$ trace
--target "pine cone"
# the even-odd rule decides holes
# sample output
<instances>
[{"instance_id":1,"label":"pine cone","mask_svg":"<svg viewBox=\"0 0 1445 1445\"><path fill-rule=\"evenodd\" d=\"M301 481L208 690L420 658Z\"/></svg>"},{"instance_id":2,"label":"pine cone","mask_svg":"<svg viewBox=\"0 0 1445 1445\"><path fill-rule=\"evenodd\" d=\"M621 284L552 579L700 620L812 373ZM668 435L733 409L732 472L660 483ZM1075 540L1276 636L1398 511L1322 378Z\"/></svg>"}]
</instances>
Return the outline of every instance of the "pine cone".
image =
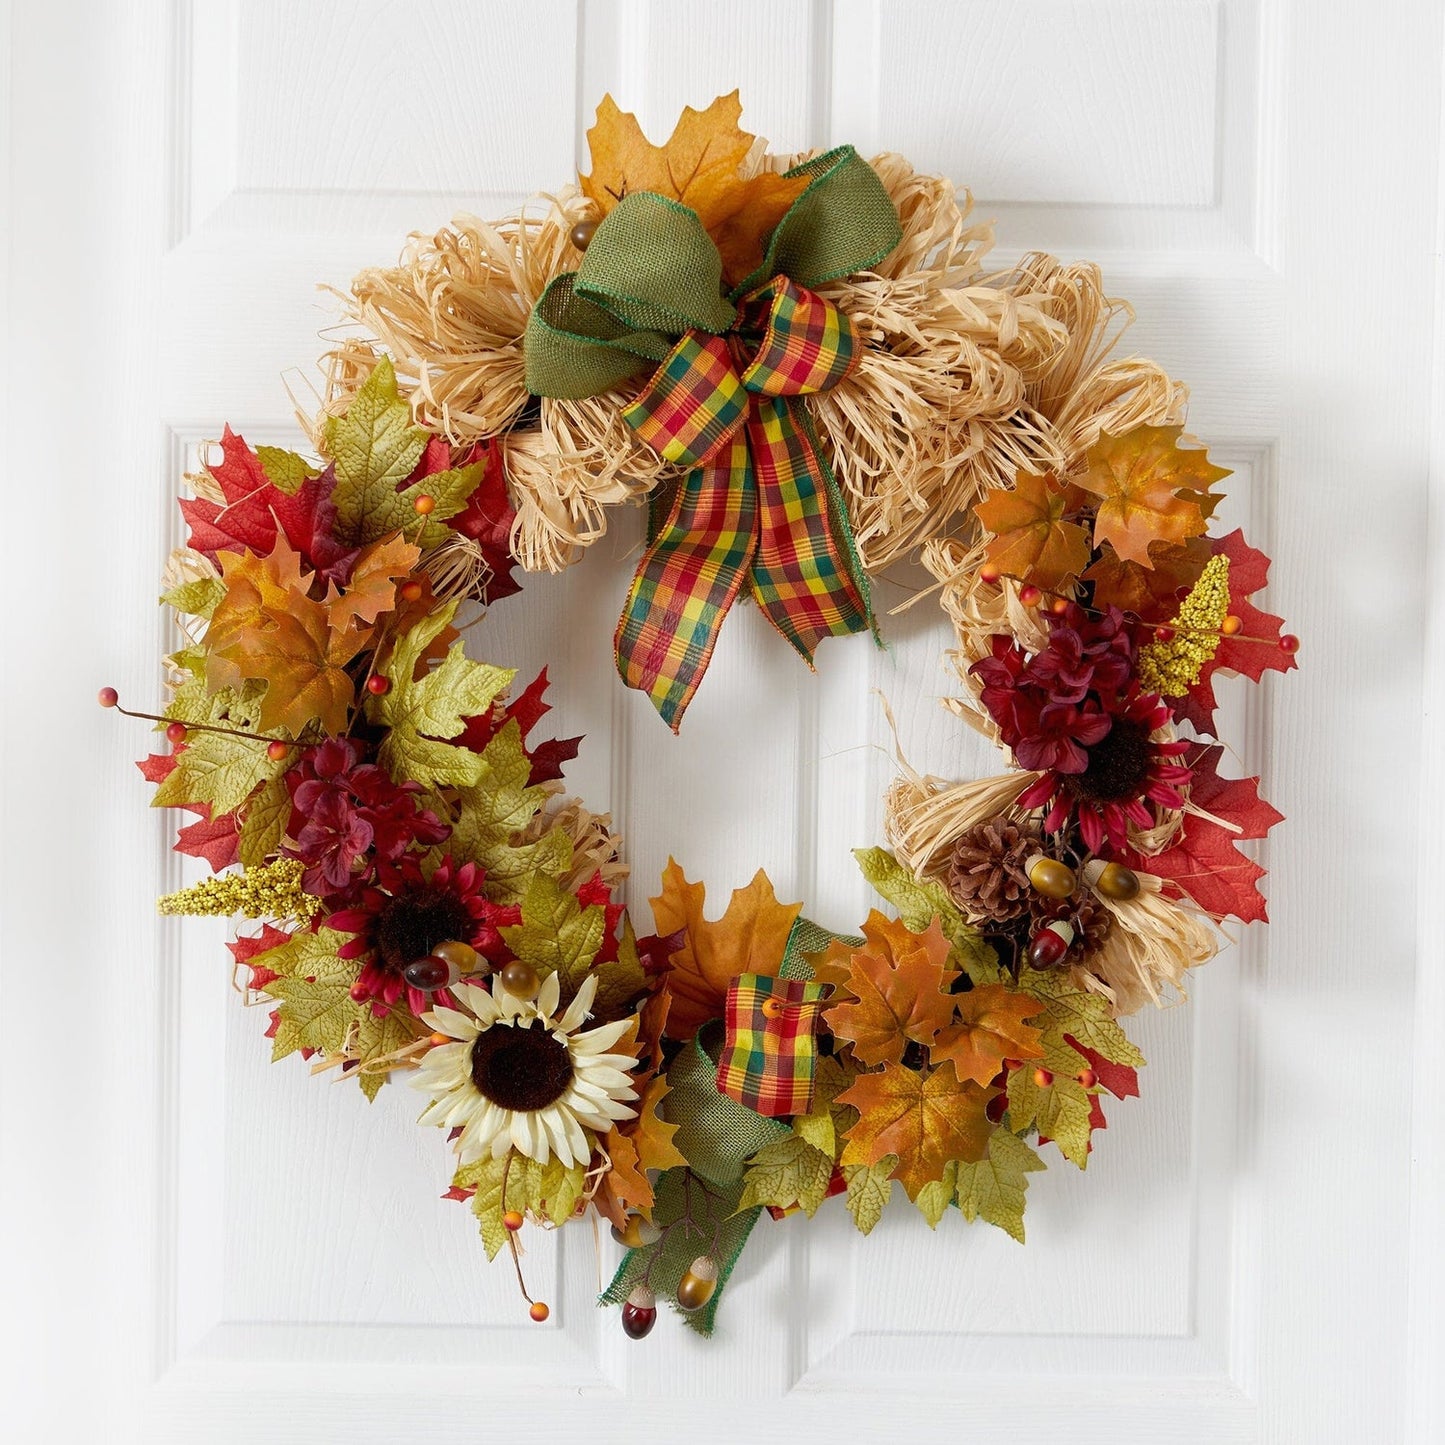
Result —
<instances>
[{"instance_id":1,"label":"pine cone","mask_svg":"<svg viewBox=\"0 0 1445 1445\"><path fill-rule=\"evenodd\" d=\"M969 917L1006 924L1028 913L1032 892L1023 866L1027 858L1038 849L1038 837L1001 816L975 826L956 840L950 857L946 885L950 897Z\"/></svg>"},{"instance_id":2,"label":"pine cone","mask_svg":"<svg viewBox=\"0 0 1445 1445\"><path fill-rule=\"evenodd\" d=\"M1101 947L1113 924L1113 914L1089 889L1081 888L1067 899L1052 899L1031 891L1027 903L1031 917L1031 933L1055 921L1067 921L1072 925L1075 935L1074 941L1058 966L1061 970L1082 962Z\"/></svg>"}]
</instances>

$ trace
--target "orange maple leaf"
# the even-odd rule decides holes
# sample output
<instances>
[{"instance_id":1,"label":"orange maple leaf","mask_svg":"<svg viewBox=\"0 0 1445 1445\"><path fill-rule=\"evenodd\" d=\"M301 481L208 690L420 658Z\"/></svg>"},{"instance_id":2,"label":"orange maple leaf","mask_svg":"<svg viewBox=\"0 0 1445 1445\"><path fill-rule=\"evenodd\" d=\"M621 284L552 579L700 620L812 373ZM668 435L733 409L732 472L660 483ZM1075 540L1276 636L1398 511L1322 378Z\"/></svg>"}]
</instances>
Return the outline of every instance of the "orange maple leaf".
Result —
<instances>
[{"instance_id":1,"label":"orange maple leaf","mask_svg":"<svg viewBox=\"0 0 1445 1445\"><path fill-rule=\"evenodd\" d=\"M1205 531L1207 517L1219 500L1208 488L1230 472L1210 463L1203 448L1179 448L1182 426L1141 426L1115 437L1104 432L1086 454L1087 469L1076 484L1099 498L1094 527L1094 546L1109 542L1120 559L1151 567L1150 546L1157 542L1180 543Z\"/></svg>"},{"instance_id":2,"label":"orange maple leaf","mask_svg":"<svg viewBox=\"0 0 1445 1445\"><path fill-rule=\"evenodd\" d=\"M593 165L591 175L578 175L581 188L606 215L625 195L645 191L675 199L695 211L722 255L724 275L730 286L744 280L762 262L766 240L808 183L808 177L789 178L767 170L744 179L738 174L756 139L738 126L742 108L738 91L717 98L702 112L686 106L665 146L649 143L635 115L620 110L610 95L604 96L588 136Z\"/></svg>"},{"instance_id":3,"label":"orange maple leaf","mask_svg":"<svg viewBox=\"0 0 1445 1445\"><path fill-rule=\"evenodd\" d=\"M320 601L308 595L308 579L301 577L299 556L280 538L269 557L219 553L226 594L214 612L207 633L207 685L213 690L255 679L267 682L258 721L263 733L281 727L296 735L314 718L330 733L344 731L355 688L344 667L368 641L368 630L348 627L341 633L333 627L334 588Z\"/></svg>"},{"instance_id":4,"label":"orange maple leaf","mask_svg":"<svg viewBox=\"0 0 1445 1445\"><path fill-rule=\"evenodd\" d=\"M658 1075L649 1082L642 1095L635 1120L629 1121L628 1132L634 1144L641 1167L650 1170L663 1170L686 1165L687 1160L673 1142L678 1125L665 1121L658 1112L662 1100L670 1091L670 1086L663 1075Z\"/></svg>"},{"instance_id":5,"label":"orange maple leaf","mask_svg":"<svg viewBox=\"0 0 1445 1445\"><path fill-rule=\"evenodd\" d=\"M1083 579L1094 584L1093 604L1100 608L1114 606L1145 621L1168 621L1177 614L1180 603L1197 581L1212 554L1208 538L1192 537L1178 545L1152 545L1149 550L1150 564L1147 568L1136 562L1121 560L1111 546L1104 547L1098 557L1083 575Z\"/></svg>"},{"instance_id":6,"label":"orange maple leaf","mask_svg":"<svg viewBox=\"0 0 1445 1445\"><path fill-rule=\"evenodd\" d=\"M331 607L331 625L341 631L354 620L359 627L371 627L382 613L390 611L396 606L396 584L411 573L420 557L420 548L407 541L398 533L366 546L357 558L344 591Z\"/></svg>"},{"instance_id":7,"label":"orange maple leaf","mask_svg":"<svg viewBox=\"0 0 1445 1445\"><path fill-rule=\"evenodd\" d=\"M987 559L1008 575L1052 590L1087 567L1091 554L1088 529L1063 519L1070 508L1072 488L1052 475L1019 471L1014 488L992 488L973 509L984 527L995 534L986 551Z\"/></svg>"},{"instance_id":8,"label":"orange maple leaf","mask_svg":"<svg viewBox=\"0 0 1445 1445\"><path fill-rule=\"evenodd\" d=\"M662 879L662 893L650 900L659 936L683 930L687 936L682 948L671 955L672 969L666 978L673 998L667 1029L673 1039L691 1039L701 1024L722 1015L729 981L741 973L776 976L784 955L788 935L803 905L779 903L765 873L760 869L746 888L735 890L722 919L711 923L704 918L705 885L688 883L681 868L670 858Z\"/></svg>"},{"instance_id":9,"label":"orange maple leaf","mask_svg":"<svg viewBox=\"0 0 1445 1445\"><path fill-rule=\"evenodd\" d=\"M600 1213L619 1229L625 1228L629 1211L636 1211L649 1218L654 1201L654 1191L644 1171L640 1168L637 1149L633 1140L614 1126L600 1144L611 1163L593 1196L593 1202Z\"/></svg>"},{"instance_id":10,"label":"orange maple leaf","mask_svg":"<svg viewBox=\"0 0 1445 1445\"><path fill-rule=\"evenodd\" d=\"M894 1063L861 1076L836 1099L859 1109L860 1120L848 1130L841 1164L874 1164L887 1155L897 1155L898 1162L893 1173L914 1200L924 1185L940 1179L949 1161L977 1162L985 1156L993 1126L986 1117L988 1094L974 1082L960 1080L952 1064L946 1062L929 1072L915 1071Z\"/></svg>"},{"instance_id":11,"label":"orange maple leaf","mask_svg":"<svg viewBox=\"0 0 1445 1445\"><path fill-rule=\"evenodd\" d=\"M834 1034L850 1041L859 1060L868 1065L901 1061L909 1040L928 1047L953 1018L956 1000L947 990L958 972L943 968L951 948L936 917L924 934L917 934L873 909L862 929L868 946L851 951L845 988L851 996L825 1012L824 1017Z\"/></svg>"},{"instance_id":12,"label":"orange maple leaf","mask_svg":"<svg viewBox=\"0 0 1445 1445\"><path fill-rule=\"evenodd\" d=\"M931 1051L931 1060L951 1060L960 1078L986 1085L998 1074L1005 1058L1025 1059L1043 1057L1042 1032L1023 1021L1044 1011L1039 999L999 984L978 987L957 997L960 1022L941 1032Z\"/></svg>"}]
</instances>

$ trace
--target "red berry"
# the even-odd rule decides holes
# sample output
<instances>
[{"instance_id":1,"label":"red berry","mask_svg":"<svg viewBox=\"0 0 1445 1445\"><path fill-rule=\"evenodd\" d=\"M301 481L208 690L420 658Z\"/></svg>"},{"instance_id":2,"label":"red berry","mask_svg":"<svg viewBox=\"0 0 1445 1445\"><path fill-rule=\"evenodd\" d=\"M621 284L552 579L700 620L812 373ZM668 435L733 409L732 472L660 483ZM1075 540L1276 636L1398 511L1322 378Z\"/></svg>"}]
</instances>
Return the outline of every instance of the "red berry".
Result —
<instances>
[{"instance_id":1,"label":"red berry","mask_svg":"<svg viewBox=\"0 0 1445 1445\"><path fill-rule=\"evenodd\" d=\"M520 1230L524 1223L524 1217L519 1211L507 1211L503 1216L502 1221L505 1228L514 1233Z\"/></svg>"},{"instance_id":2,"label":"red berry","mask_svg":"<svg viewBox=\"0 0 1445 1445\"><path fill-rule=\"evenodd\" d=\"M990 584L997 584L1002 574L998 566L993 563L987 563L979 569L980 580Z\"/></svg>"},{"instance_id":3,"label":"red berry","mask_svg":"<svg viewBox=\"0 0 1445 1445\"><path fill-rule=\"evenodd\" d=\"M349 995L352 1000L357 1003L363 1003L368 999L369 993L365 985L358 980L349 988Z\"/></svg>"},{"instance_id":4,"label":"red berry","mask_svg":"<svg viewBox=\"0 0 1445 1445\"><path fill-rule=\"evenodd\" d=\"M267 755L271 761L276 762L284 760L289 752L289 744L280 740L273 740L268 744Z\"/></svg>"},{"instance_id":5,"label":"red berry","mask_svg":"<svg viewBox=\"0 0 1445 1445\"><path fill-rule=\"evenodd\" d=\"M436 504L435 498L428 494L419 494L413 502L414 511L421 516L428 516L434 511Z\"/></svg>"},{"instance_id":6,"label":"red berry","mask_svg":"<svg viewBox=\"0 0 1445 1445\"><path fill-rule=\"evenodd\" d=\"M532 1320L539 1323L544 1322L549 1318L550 1312L548 1305L540 1300L531 1304L529 1313Z\"/></svg>"},{"instance_id":7,"label":"red berry","mask_svg":"<svg viewBox=\"0 0 1445 1445\"><path fill-rule=\"evenodd\" d=\"M1173 641L1177 634L1175 628L1166 625L1157 627L1154 632L1154 638L1157 642L1166 643Z\"/></svg>"},{"instance_id":8,"label":"red berry","mask_svg":"<svg viewBox=\"0 0 1445 1445\"><path fill-rule=\"evenodd\" d=\"M373 674L367 679L366 686L367 690L374 695L379 696L383 695L389 691L391 684L389 679L381 674Z\"/></svg>"},{"instance_id":9,"label":"red berry","mask_svg":"<svg viewBox=\"0 0 1445 1445\"><path fill-rule=\"evenodd\" d=\"M1042 1088L1047 1088L1053 1083L1053 1076L1050 1071L1042 1067L1039 1067L1034 1070L1033 1078L1037 1087Z\"/></svg>"},{"instance_id":10,"label":"red berry","mask_svg":"<svg viewBox=\"0 0 1445 1445\"><path fill-rule=\"evenodd\" d=\"M185 741L188 734L188 729L184 723L177 721L173 721L165 728L165 735L172 744L179 744Z\"/></svg>"},{"instance_id":11,"label":"red berry","mask_svg":"<svg viewBox=\"0 0 1445 1445\"><path fill-rule=\"evenodd\" d=\"M113 708L118 705L119 697L118 691L113 687L108 686L100 689L97 698L99 705L104 708Z\"/></svg>"},{"instance_id":12,"label":"red berry","mask_svg":"<svg viewBox=\"0 0 1445 1445\"><path fill-rule=\"evenodd\" d=\"M1292 634L1283 634L1279 640L1280 649L1291 656L1298 651L1300 644L1300 639Z\"/></svg>"},{"instance_id":13,"label":"red berry","mask_svg":"<svg viewBox=\"0 0 1445 1445\"><path fill-rule=\"evenodd\" d=\"M403 584L399 590L399 595L404 601L413 602L420 600L423 594L423 588L421 583L417 581L410 581Z\"/></svg>"},{"instance_id":14,"label":"red berry","mask_svg":"<svg viewBox=\"0 0 1445 1445\"><path fill-rule=\"evenodd\" d=\"M1085 1069L1077 1075L1077 1081L1084 1089L1092 1089L1095 1085L1097 1081L1097 1077L1095 1073L1092 1069Z\"/></svg>"},{"instance_id":15,"label":"red berry","mask_svg":"<svg viewBox=\"0 0 1445 1445\"><path fill-rule=\"evenodd\" d=\"M1021 1060L1011 1058L1007 1058L1002 1061L1004 1070L1008 1072L1012 1072L1021 1066Z\"/></svg>"},{"instance_id":16,"label":"red berry","mask_svg":"<svg viewBox=\"0 0 1445 1445\"><path fill-rule=\"evenodd\" d=\"M1041 590L1033 584L1027 584L1019 589L1019 602L1026 607L1036 605L1040 600L1042 596Z\"/></svg>"}]
</instances>

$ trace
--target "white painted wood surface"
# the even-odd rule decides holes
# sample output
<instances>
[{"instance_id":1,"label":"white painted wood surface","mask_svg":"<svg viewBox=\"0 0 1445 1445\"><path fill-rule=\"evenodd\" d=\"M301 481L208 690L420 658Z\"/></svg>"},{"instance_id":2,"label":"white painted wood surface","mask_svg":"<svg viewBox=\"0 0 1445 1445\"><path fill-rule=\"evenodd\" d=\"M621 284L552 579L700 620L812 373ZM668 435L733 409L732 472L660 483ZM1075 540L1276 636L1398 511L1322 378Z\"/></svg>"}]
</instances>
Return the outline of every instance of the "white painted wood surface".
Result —
<instances>
[{"instance_id":1,"label":"white painted wood surface","mask_svg":"<svg viewBox=\"0 0 1445 1445\"><path fill-rule=\"evenodd\" d=\"M1417 891L1412 840L1440 803L1440 770L1419 719L1445 702L1416 617L1439 618L1425 498L1445 449L1438 346L1441 12L1434 0L1274 0L730 0L703 6L641 0L37 3L6 7L9 243L7 665L0 1164L7 1328L0 1435L18 1442L597 1439L939 1436L1061 1442L1394 1442L1445 1438L1440 1390L1442 969L1435 870ZM600 1265L586 1229L532 1243L528 1269L555 1311L542 1329L521 1317L506 1266L488 1267L465 1210L440 1202L447 1160L402 1089L365 1101L267 1061L263 1016L235 1006L219 927L157 921L150 900L180 875L130 762L144 739L91 704L98 683L154 698L163 633L153 602L187 450L229 420L256 442L293 435L284 381L304 379L333 314L314 288L396 255L406 229L434 227L459 207L494 215L571 172L593 104L608 89L652 130L738 84L750 124L784 149L849 140L949 172L998 217L1001 261L1038 246L1097 259L1140 315L1133 341L1193 384L1192 426L1235 471L1233 514L1276 559L1270 599L1305 639L1301 671L1236 706L1231 741L1290 819L1270 845L1272 930L1252 931L1199 978L1190 1007L1140 1019L1144 1099L1116 1107L1084 1177L1061 1165L1032 1184L1027 1249L954 1216L933 1233L905 1207L860 1241L838 1210L758 1230L709 1345L666 1322L640 1347L593 1305ZM994 761L937 707L945 629L925 607L893 620L889 653L830 642L810 679L746 608L731 619L680 744L614 682L606 649L640 531L633 518L565 578L537 580L472 639L475 652L525 667L553 665L559 731L588 733L574 784L625 828L640 903L670 851L721 897L760 864L825 923L855 923L868 901L847 849L875 839L889 742L871 688L889 696L911 760L941 774L979 773ZM1439 871L1435 825L1420 856Z\"/></svg>"}]
</instances>

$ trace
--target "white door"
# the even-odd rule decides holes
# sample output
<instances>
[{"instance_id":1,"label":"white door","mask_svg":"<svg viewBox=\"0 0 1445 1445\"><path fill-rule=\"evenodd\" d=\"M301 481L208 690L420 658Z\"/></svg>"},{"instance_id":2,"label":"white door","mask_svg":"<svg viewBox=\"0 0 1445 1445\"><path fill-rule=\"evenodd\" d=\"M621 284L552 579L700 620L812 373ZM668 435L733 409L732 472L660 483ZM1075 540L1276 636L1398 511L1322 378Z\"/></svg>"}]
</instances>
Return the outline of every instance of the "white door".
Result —
<instances>
[{"instance_id":1,"label":"white door","mask_svg":"<svg viewBox=\"0 0 1445 1445\"><path fill-rule=\"evenodd\" d=\"M1440 1317L1445 990L1439 972L1439 766L1421 744L1425 620L1441 610L1425 586L1435 330L1442 13L1427 0L714 0L709 5L640 0L159 0L132 4L22 0L7 9L10 242L3 1045L3 1292L10 1324L0 1436L15 1441L895 1440L1392 1442L1443 1439ZM848 141L951 174L998 220L1001 264L1032 248L1097 259L1140 316L1132 343L1193 385L1192 427L1233 470L1237 517L1276 559L1269 600L1305 639L1301 671L1258 690L1231 734L1289 820L1269 846L1271 917L1200 976L1189 1007L1139 1019L1146 1087L1100 1140L1086 1176L1056 1167L1033 1184L1027 1248L953 1216L934 1234L906 1207L861 1240L840 1213L759 1228L708 1343L664 1322L639 1346L591 1303L614 1254L579 1230L533 1244L528 1271L554 1308L545 1328L525 1319L504 1260L488 1268L468 1212L445 1202L446 1153L399 1088L375 1104L267 1060L262 1017L231 994L222 930L153 916L174 864L131 762L147 739L92 705L99 683L154 699L163 634L154 599L189 450L229 421L255 442L284 442L334 306L314 288L395 257L407 229L433 229L458 208L494 216L573 173L592 106L608 90L651 129L738 85L749 125L783 150ZM892 621L892 652L832 642L812 680L745 608L735 615L680 743L613 680L606 646L639 528L634 520L564 579L541 579L472 638L474 653L554 671L559 732L587 732L574 786L621 823L641 904L670 851L722 896L760 865L825 923L855 924L868 902L847 850L876 840L888 738L871 687L891 700L913 763L955 777L992 767L941 708L943 621L924 607ZM1426 965L1416 982L1416 878Z\"/></svg>"}]
</instances>

